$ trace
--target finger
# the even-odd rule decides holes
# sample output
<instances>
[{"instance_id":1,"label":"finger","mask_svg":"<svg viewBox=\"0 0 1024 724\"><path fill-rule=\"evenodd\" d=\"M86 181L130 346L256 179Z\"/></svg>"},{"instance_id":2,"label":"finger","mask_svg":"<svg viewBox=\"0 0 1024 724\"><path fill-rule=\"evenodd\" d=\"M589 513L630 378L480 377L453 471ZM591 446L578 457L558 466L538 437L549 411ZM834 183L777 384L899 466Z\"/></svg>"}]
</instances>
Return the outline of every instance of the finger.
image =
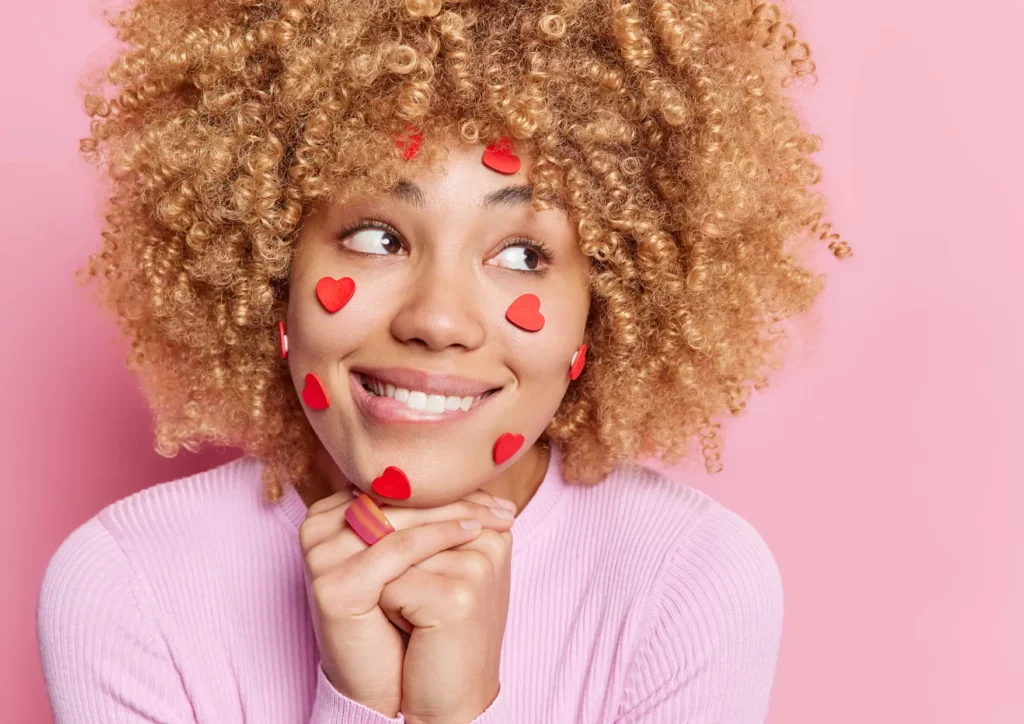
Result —
<instances>
[{"instance_id":1,"label":"finger","mask_svg":"<svg viewBox=\"0 0 1024 724\"><path fill-rule=\"evenodd\" d=\"M508 530L514 521L514 514L503 508L460 499L450 504L434 508L410 508L382 505L381 511L397 531L419 525L440 522L445 520L476 519L486 528ZM340 533L351 532L345 521L345 512L355 499L338 502L332 507L326 508L304 520L299 529L301 548L308 553L314 548L325 543L333 544ZM348 552L362 549L358 546Z\"/></svg>"},{"instance_id":2,"label":"finger","mask_svg":"<svg viewBox=\"0 0 1024 724\"><path fill-rule=\"evenodd\" d=\"M362 589L375 591L379 595L385 585L399 577L416 564L440 552L468 542L478 536L483 530L479 527L467 529L460 521L447 520L442 522L426 524L390 533L373 545L351 556L339 566L340 574L349 581L357 582ZM471 521L478 526L480 521Z\"/></svg>"},{"instance_id":3,"label":"finger","mask_svg":"<svg viewBox=\"0 0 1024 724\"><path fill-rule=\"evenodd\" d=\"M508 532L502 533L484 530L477 538L469 542L441 552L419 563L415 567L434 574L449 576L474 577L484 575L491 570L499 570L511 556L511 548L512 534ZM474 554L467 557L466 553Z\"/></svg>"},{"instance_id":4,"label":"finger","mask_svg":"<svg viewBox=\"0 0 1024 724\"><path fill-rule=\"evenodd\" d=\"M316 501L307 509L307 517L311 516L324 511L329 510L353 498L353 490L351 486L347 486L330 495Z\"/></svg>"},{"instance_id":5,"label":"finger","mask_svg":"<svg viewBox=\"0 0 1024 724\"><path fill-rule=\"evenodd\" d=\"M380 594L379 605L389 618L397 618L421 629L439 624L447 600L448 584L445 578L414 566L384 587Z\"/></svg>"},{"instance_id":6,"label":"finger","mask_svg":"<svg viewBox=\"0 0 1024 724\"><path fill-rule=\"evenodd\" d=\"M382 611L393 625L405 634L411 634L414 627L397 611L386 608L381 606ZM388 590L386 585L384 590Z\"/></svg>"}]
</instances>

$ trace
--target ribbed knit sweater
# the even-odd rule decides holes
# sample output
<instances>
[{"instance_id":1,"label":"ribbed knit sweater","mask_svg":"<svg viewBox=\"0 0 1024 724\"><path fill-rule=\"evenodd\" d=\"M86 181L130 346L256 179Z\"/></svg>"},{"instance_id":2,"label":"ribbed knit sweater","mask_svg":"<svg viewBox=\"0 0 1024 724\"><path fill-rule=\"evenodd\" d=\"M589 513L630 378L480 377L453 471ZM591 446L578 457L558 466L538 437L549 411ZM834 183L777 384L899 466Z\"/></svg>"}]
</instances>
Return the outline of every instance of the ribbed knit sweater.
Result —
<instances>
[{"instance_id":1,"label":"ribbed knit sweater","mask_svg":"<svg viewBox=\"0 0 1024 724\"><path fill-rule=\"evenodd\" d=\"M168 724L381 724L398 722L341 695L322 671L311 616L308 581L297 532L308 508L290 484L278 504L263 499L261 460L244 457L193 476L152 486L109 505L67 536L49 562L41 588L36 622L44 676L57 724L164 722ZM499 695L474 724L568 724L572 723L751 724L765 720L782 630L783 596L778 566L763 539L747 521L701 492L638 464L621 465L597 485L568 484L560 473L561 450L553 444L548 471L536 493L514 521L510 603L501 656Z\"/></svg>"}]
</instances>

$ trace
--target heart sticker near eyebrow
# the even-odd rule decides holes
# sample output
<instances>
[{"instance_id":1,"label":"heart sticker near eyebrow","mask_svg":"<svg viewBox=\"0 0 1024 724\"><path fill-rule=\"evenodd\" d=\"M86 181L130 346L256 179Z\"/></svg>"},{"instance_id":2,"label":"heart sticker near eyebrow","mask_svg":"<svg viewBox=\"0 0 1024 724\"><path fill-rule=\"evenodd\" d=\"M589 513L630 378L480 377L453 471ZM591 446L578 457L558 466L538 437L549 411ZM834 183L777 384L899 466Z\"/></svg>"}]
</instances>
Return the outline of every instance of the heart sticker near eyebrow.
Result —
<instances>
[{"instance_id":1,"label":"heart sticker near eyebrow","mask_svg":"<svg viewBox=\"0 0 1024 724\"><path fill-rule=\"evenodd\" d=\"M587 344L582 344L574 354L571 363L569 376L572 381L578 378L582 372L586 361Z\"/></svg>"},{"instance_id":2,"label":"heart sticker near eyebrow","mask_svg":"<svg viewBox=\"0 0 1024 724\"><path fill-rule=\"evenodd\" d=\"M328 276L319 280L316 286L316 295L323 306L329 313L335 313L347 304L355 290L355 281L348 277L337 279Z\"/></svg>"},{"instance_id":3,"label":"heart sticker near eyebrow","mask_svg":"<svg viewBox=\"0 0 1024 724\"><path fill-rule=\"evenodd\" d=\"M520 160L513 151L511 141L503 135L498 142L487 146L482 157L482 162L491 169L504 174L514 174L519 171L521 164Z\"/></svg>"},{"instance_id":4,"label":"heart sticker near eyebrow","mask_svg":"<svg viewBox=\"0 0 1024 724\"><path fill-rule=\"evenodd\" d=\"M302 398L309 407L315 410L322 410L328 408L330 404L326 390L320 380L315 373L308 373L305 378L305 385L302 394Z\"/></svg>"},{"instance_id":5,"label":"heart sticker near eyebrow","mask_svg":"<svg viewBox=\"0 0 1024 724\"><path fill-rule=\"evenodd\" d=\"M383 497L400 500L409 498L411 494L411 488L407 477L401 469L395 466L387 466L383 473L372 481L371 488L375 492Z\"/></svg>"},{"instance_id":6,"label":"heart sticker near eyebrow","mask_svg":"<svg viewBox=\"0 0 1024 724\"><path fill-rule=\"evenodd\" d=\"M519 434L506 433L501 435L494 444L493 453L494 462L499 466L515 454L521 447L525 439L523 435Z\"/></svg>"},{"instance_id":7,"label":"heart sticker near eyebrow","mask_svg":"<svg viewBox=\"0 0 1024 724\"><path fill-rule=\"evenodd\" d=\"M545 320L540 311L540 300L536 295L527 293L519 296L509 307L506 312L506 318L513 324L527 331L535 332L540 330L544 326Z\"/></svg>"},{"instance_id":8,"label":"heart sticker near eyebrow","mask_svg":"<svg viewBox=\"0 0 1024 724\"><path fill-rule=\"evenodd\" d=\"M421 133L409 134L406 139L397 138L396 143L398 148L402 149L404 160L412 160L417 154L422 144L423 137ZM407 127L407 132L413 130L411 125Z\"/></svg>"}]
</instances>

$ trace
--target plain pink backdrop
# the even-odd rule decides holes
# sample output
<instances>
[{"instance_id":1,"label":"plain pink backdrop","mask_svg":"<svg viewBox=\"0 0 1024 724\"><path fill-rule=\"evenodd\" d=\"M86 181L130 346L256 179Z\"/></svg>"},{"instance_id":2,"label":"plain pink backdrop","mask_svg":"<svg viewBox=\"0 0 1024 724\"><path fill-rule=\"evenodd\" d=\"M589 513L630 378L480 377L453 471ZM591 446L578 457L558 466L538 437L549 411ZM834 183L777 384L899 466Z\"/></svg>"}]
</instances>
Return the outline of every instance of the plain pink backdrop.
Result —
<instances>
[{"instance_id":1,"label":"plain pink backdrop","mask_svg":"<svg viewBox=\"0 0 1024 724\"><path fill-rule=\"evenodd\" d=\"M707 491L752 521L774 550L786 585L785 631L769 720L772 724L954 723L1007 724L1024 721L1020 571L1024 537L1016 521L1024 510L1018 438L1024 357L1021 340L1024 160L1020 38L1024 12L1014 0L916 2L800 0L795 7L800 35L811 43L821 82L798 91L810 128L826 139L820 160L837 228L854 247L856 256L842 264L819 254L814 264L831 278L827 292L806 323L787 367L726 429L725 472L712 478L691 462L671 471L677 478ZM36 600L45 564L65 536L106 504L141 488L225 461L237 453L223 450L166 461L151 451L151 419L124 362L114 323L99 314L71 274L99 242L97 178L77 155L77 140L88 128L76 87L78 75L110 39L94 1L8 3L0 65L4 70L0 131L2 206L6 240L0 273L5 326L3 428L4 504L0 698L6 722L52 722L34 638Z\"/></svg>"}]
</instances>

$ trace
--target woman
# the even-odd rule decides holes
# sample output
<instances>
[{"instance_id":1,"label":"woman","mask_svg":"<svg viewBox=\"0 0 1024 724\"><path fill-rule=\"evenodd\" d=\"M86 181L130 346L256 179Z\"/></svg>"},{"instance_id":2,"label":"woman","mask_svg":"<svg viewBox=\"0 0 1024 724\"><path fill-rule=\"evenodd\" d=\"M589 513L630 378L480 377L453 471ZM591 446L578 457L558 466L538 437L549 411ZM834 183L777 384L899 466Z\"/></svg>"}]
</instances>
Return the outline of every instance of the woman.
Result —
<instances>
[{"instance_id":1,"label":"woman","mask_svg":"<svg viewBox=\"0 0 1024 724\"><path fill-rule=\"evenodd\" d=\"M113 21L126 47L87 106L95 119L83 148L112 178L104 246L87 269L134 346L129 365L140 376L157 420L157 450L168 455L206 443L241 447L246 456L210 471L147 489L109 506L66 538L48 568L40 598L39 635L46 680L58 722L761 722L765 717L781 633L782 589L775 559L751 525L707 496L633 462L652 453L675 463L697 438L709 472L720 470L716 415L739 412L780 351L776 322L809 308L823 284L791 255L790 242L815 235L841 257L850 252L824 225L813 134L805 133L780 88L814 70L806 48L774 6L732 2L545 2L137 1Z\"/></svg>"}]
</instances>

